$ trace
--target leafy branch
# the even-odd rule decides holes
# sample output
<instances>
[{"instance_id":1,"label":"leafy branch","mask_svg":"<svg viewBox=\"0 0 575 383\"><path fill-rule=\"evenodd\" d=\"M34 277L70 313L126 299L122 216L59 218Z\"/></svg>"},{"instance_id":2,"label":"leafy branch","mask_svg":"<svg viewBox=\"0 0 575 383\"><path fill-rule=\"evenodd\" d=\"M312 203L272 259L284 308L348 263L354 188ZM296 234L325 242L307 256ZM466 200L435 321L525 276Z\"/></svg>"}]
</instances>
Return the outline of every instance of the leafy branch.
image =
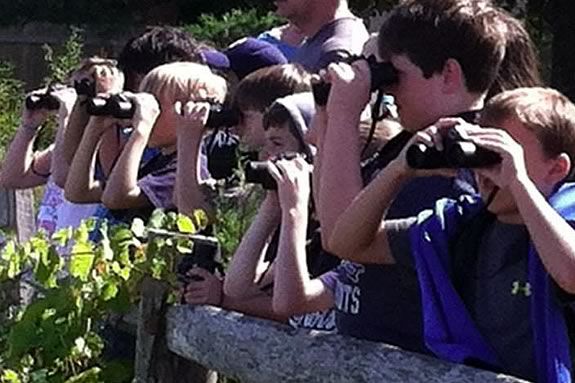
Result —
<instances>
[{"instance_id":1,"label":"leafy branch","mask_svg":"<svg viewBox=\"0 0 575 383\"><path fill-rule=\"evenodd\" d=\"M124 313L138 301L139 284L144 276L148 276L176 286L174 270L179 256L192 251L194 234L205 227L208 218L201 212L196 212L192 218L158 210L152 216L147 226L137 218L131 226L121 225L108 227L107 222L98 227L102 238L97 244L90 240L90 234L96 227L94 220L87 220L76 229L62 229L49 238L41 232L24 244L9 241L0 253L0 284L16 281L22 276L36 288L36 298L26 307L15 304L10 308L12 312L0 338L0 369L0 383L48 382L52 383L101 382L105 374L110 381L110 370L101 357L104 344L98 330L100 324L112 313ZM164 235L156 235L159 230Z\"/></svg>"}]
</instances>

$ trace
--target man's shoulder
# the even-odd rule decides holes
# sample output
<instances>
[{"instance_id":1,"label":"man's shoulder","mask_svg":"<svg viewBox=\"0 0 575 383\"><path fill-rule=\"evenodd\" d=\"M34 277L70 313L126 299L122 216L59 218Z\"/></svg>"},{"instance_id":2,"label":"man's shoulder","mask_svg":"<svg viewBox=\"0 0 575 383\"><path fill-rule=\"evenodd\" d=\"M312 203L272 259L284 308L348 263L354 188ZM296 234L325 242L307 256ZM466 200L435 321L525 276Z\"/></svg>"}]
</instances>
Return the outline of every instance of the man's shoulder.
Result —
<instances>
[{"instance_id":1,"label":"man's shoulder","mask_svg":"<svg viewBox=\"0 0 575 383\"><path fill-rule=\"evenodd\" d=\"M322 41L321 43L322 51L327 52L341 50L345 50L353 54L357 54L361 53L364 44L367 40L369 36L367 29L362 19L351 17L346 17L335 20L324 27L326 28L319 33L323 32Z\"/></svg>"}]
</instances>

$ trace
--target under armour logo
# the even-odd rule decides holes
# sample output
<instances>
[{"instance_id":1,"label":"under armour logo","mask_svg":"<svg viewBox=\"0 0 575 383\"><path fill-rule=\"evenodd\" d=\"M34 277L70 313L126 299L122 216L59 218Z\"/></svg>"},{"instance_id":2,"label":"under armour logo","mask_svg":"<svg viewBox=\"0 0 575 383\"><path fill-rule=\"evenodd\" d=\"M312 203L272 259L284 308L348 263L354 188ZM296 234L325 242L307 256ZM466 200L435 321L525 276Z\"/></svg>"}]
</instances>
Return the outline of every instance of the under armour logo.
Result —
<instances>
[{"instance_id":1,"label":"under armour logo","mask_svg":"<svg viewBox=\"0 0 575 383\"><path fill-rule=\"evenodd\" d=\"M527 297L531 296L532 293L531 288L531 284L528 282L522 283L519 281L514 281L512 285L512 289L511 294L513 295L517 295L520 293L522 293Z\"/></svg>"}]
</instances>

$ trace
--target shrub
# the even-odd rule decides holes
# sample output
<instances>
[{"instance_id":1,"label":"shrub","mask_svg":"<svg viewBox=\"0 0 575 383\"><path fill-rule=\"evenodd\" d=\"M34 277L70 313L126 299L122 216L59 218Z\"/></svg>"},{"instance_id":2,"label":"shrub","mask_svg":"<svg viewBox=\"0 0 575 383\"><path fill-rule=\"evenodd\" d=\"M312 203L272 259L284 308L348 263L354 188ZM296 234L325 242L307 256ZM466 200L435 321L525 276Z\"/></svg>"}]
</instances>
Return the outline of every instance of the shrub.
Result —
<instances>
[{"instance_id":1,"label":"shrub","mask_svg":"<svg viewBox=\"0 0 575 383\"><path fill-rule=\"evenodd\" d=\"M7 147L15 133L20 121L20 110L23 99L23 83L15 79L12 65L11 64L0 61L0 105L2 105L0 116L0 157L3 157Z\"/></svg>"},{"instance_id":2,"label":"shrub","mask_svg":"<svg viewBox=\"0 0 575 383\"><path fill-rule=\"evenodd\" d=\"M183 26L184 30L192 34L196 39L210 43L217 48L223 48L227 46L231 43L243 37L256 35L282 23L281 19L276 16L271 12L262 12L255 9L248 10L234 9L220 16L216 16L212 14L205 14L200 16L197 23Z\"/></svg>"}]
</instances>

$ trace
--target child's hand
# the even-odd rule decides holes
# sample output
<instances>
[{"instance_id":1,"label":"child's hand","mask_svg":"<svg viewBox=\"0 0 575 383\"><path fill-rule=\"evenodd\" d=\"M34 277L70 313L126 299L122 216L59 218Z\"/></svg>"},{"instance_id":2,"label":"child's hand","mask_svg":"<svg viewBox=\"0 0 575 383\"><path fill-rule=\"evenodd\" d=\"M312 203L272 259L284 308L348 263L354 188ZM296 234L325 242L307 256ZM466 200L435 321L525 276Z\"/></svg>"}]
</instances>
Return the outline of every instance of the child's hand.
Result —
<instances>
[{"instance_id":1,"label":"child's hand","mask_svg":"<svg viewBox=\"0 0 575 383\"><path fill-rule=\"evenodd\" d=\"M222 304L223 296L223 279L201 268L195 267L186 273L189 276L199 280L192 280L185 286L184 297L185 302L189 304L206 304L215 306L219 306Z\"/></svg>"},{"instance_id":2,"label":"child's hand","mask_svg":"<svg viewBox=\"0 0 575 383\"><path fill-rule=\"evenodd\" d=\"M94 57L83 60L79 69L72 74L72 81L78 81L87 80L91 83L95 83L95 93L116 94L122 91L124 84L124 77L123 75L116 66L116 61L112 60Z\"/></svg>"},{"instance_id":3,"label":"child's hand","mask_svg":"<svg viewBox=\"0 0 575 383\"><path fill-rule=\"evenodd\" d=\"M131 100L135 105L135 112L132 120L135 131L148 138L160 113L160 107L158 102L152 94L146 93L134 93L124 92L125 96Z\"/></svg>"},{"instance_id":4,"label":"child's hand","mask_svg":"<svg viewBox=\"0 0 575 383\"><path fill-rule=\"evenodd\" d=\"M37 109L27 109L25 102L22 106L21 125L24 128L31 131L35 131L39 130L53 112L53 111L43 108ZM27 98L32 95L42 95L47 93L47 89L45 88L32 91L27 94L25 98Z\"/></svg>"},{"instance_id":5,"label":"child's hand","mask_svg":"<svg viewBox=\"0 0 575 383\"><path fill-rule=\"evenodd\" d=\"M414 177L438 176L453 177L457 175L457 169L451 169L442 168L434 169L415 169L409 166L407 159L407 153L411 146L419 144L423 144L430 148L434 148L441 152L445 149L443 142L446 130L458 125L458 129L471 124L466 123L465 121L459 118L445 118L439 120L434 124L423 130L416 133L405 146L399 155L390 165L399 167L401 173Z\"/></svg>"},{"instance_id":6,"label":"child's hand","mask_svg":"<svg viewBox=\"0 0 575 383\"><path fill-rule=\"evenodd\" d=\"M273 162L269 161L269 171L276 181L278 186L278 192L280 204L283 212L286 212L292 209L296 209L302 212L307 212L310 192L311 188L311 176L312 167L303 157L299 156L292 160L287 160L283 159Z\"/></svg>"},{"instance_id":7,"label":"child's hand","mask_svg":"<svg viewBox=\"0 0 575 383\"><path fill-rule=\"evenodd\" d=\"M77 98L76 92L74 88L68 87L64 87L55 90L50 93L60 102L59 117L64 118L70 115Z\"/></svg>"},{"instance_id":8,"label":"child's hand","mask_svg":"<svg viewBox=\"0 0 575 383\"><path fill-rule=\"evenodd\" d=\"M200 136L203 134L207 120L209 116L210 106L209 102L199 102L189 101L184 103L177 101L174 106L177 121L178 133L182 132L187 133L194 133Z\"/></svg>"},{"instance_id":9,"label":"child's hand","mask_svg":"<svg viewBox=\"0 0 575 383\"><path fill-rule=\"evenodd\" d=\"M332 87L326 108L328 115L355 114L359 116L369 101L370 97L371 74L369 66L365 60L358 60L350 64L343 62L331 63L323 75L324 79L331 83Z\"/></svg>"},{"instance_id":10,"label":"child's hand","mask_svg":"<svg viewBox=\"0 0 575 383\"><path fill-rule=\"evenodd\" d=\"M501 129L476 127L470 126L466 131L468 138L478 146L483 147L499 154L501 158L501 163L488 168L480 168L474 169L476 173L489 179L500 188L504 188L510 186L514 181L527 179L528 175L526 168L524 153L523 147L517 142L505 131Z\"/></svg>"}]
</instances>

